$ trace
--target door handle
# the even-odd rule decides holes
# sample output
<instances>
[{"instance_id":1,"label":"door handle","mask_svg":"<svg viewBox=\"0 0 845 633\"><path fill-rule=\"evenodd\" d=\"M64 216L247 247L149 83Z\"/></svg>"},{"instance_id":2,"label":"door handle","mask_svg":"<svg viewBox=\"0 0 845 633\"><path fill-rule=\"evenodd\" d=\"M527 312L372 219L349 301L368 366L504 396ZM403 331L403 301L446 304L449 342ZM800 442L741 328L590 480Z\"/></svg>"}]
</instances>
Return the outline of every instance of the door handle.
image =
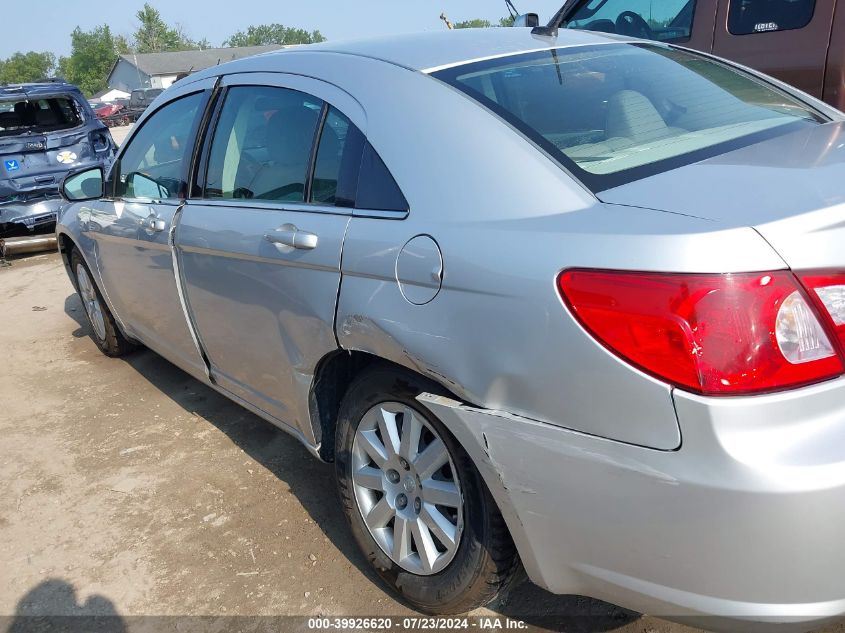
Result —
<instances>
[{"instance_id":1,"label":"door handle","mask_svg":"<svg viewBox=\"0 0 845 633\"><path fill-rule=\"evenodd\" d=\"M166 222L162 219L154 216L150 216L142 220L141 219L141 224L145 230L153 232L160 232L164 231L166 227Z\"/></svg>"},{"instance_id":2,"label":"door handle","mask_svg":"<svg viewBox=\"0 0 845 633\"><path fill-rule=\"evenodd\" d=\"M311 250L317 247L319 239L316 234L309 232L300 230L292 224L285 224L274 231L264 235L265 239L284 252L288 249Z\"/></svg>"}]
</instances>

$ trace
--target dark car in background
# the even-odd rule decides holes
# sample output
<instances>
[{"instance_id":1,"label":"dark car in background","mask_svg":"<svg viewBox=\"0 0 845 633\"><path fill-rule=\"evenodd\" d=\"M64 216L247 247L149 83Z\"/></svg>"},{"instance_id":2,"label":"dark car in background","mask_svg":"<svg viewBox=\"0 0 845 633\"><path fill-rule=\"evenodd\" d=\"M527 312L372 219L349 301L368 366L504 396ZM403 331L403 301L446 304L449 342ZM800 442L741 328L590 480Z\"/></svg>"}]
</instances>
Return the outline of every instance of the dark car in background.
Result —
<instances>
[{"instance_id":1,"label":"dark car in background","mask_svg":"<svg viewBox=\"0 0 845 633\"><path fill-rule=\"evenodd\" d=\"M126 120L125 123L134 123L144 113L147 108L163 91L163 89L157 88L148 88L146 89L137 89L132 91L125 110L121 113Z\"/></svg>"},{"instance_id":2,"label":"dark car in background","mask_svg":"<svg viewBox=\"0 0 845 633\"><path fill-rule=\"evenodd\" d=\"M597 31L672 43L719 56L755 69L777 78L841 110L845 108L845 2L838 0L568 0L550 22L549 26Z\"/></svg>"},{"instance_id":3,"label":"dark car in background","mask_svg":"<svg viewBox=\"0 0 845 633\"><path fill-rule=\"evenodd\" d=\"M55 225L57 212L62 204L58 188L68 171L87 166L108 166L113 158L116 147L107 128L96 116L80 90L75 86L61 82L37 83L0 86L0 238L18 236L52 230Z\"/></svg>"}]
</instances>

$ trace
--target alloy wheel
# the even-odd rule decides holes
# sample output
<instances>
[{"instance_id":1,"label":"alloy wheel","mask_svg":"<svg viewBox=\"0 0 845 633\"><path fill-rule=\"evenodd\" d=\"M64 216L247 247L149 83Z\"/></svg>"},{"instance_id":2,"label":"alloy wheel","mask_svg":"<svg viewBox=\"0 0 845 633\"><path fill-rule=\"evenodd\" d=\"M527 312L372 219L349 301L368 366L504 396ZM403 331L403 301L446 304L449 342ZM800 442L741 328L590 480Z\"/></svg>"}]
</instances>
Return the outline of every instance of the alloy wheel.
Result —
<instances>
[{"instance_id":1,"label":"alloy wheel","mask_svg":"<svg viewBox=\"0 0 845 633\"><path fill-rule=\"evenodd\" d=\"M432 575L442 570L453 560L458 549L463 528L463 500L458 474L446 445L424 416L408 406L397 402L385 402L372 407L363 417L355 433L352 451L352 482L357 505L368 531L379 546L392 561L407 571L421 575Z\"/></svg>"}]
</instances>

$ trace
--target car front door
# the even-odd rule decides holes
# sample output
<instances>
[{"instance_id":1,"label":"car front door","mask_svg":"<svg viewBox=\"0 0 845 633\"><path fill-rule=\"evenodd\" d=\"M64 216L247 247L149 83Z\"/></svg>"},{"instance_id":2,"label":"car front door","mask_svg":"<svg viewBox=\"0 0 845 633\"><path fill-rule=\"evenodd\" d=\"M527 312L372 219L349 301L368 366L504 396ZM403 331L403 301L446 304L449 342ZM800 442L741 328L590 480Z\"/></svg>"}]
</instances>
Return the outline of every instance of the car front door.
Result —
<instances>
[{"instance_id":1,"label":"car front door","mask_svg":"<svg viewBox=\"0 0 845 633\"><path fill-rule=\"evenodd\" d=\"M223 78L224 93L214 116L214 129L207 135L198 182L203 195L186 203L176 233L177 254L183 274L186 303L214 381L225 390L298 431L311 443L316 443L306 403L316 365L329 352L338 349L333 326L340 281L341 248L352 210L344 204L355 194L346 194L360 164L360 127L365 117L357 103L339 89L315 80L270 73L256 73Z\"/></svg>"},{"instance_id":2,"label":"car front door","mask_svg":"<svg viewBox=\"0 0 845 633\"><path fill-rule=\"evenodd\" d=\"M97 242L97 262L108 299L129 335L196 375L204 375L204 365L197 346L192 339L181 304L171 246L171 229L187 194L188 173L198 128L213 85L213 79L184 87L174 92L173 98L145 118L121 152L111 171L107 188L110 197L97 203L88 223L89 232Z\"/></svg>"}]
</instances>

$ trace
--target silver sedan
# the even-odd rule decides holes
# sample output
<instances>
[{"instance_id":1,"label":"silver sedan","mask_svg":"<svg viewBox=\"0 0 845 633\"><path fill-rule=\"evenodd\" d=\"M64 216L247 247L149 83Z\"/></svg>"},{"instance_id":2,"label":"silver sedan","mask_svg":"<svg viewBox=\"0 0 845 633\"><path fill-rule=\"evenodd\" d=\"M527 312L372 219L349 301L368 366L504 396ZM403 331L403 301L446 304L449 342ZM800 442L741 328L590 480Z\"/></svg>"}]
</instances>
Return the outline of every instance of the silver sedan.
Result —
<instances>
[{"instance_id":1,"label":"silver sedan","mask_svg":"<svg viewBox=\"0 0 845 633\"><path fill-rule=\"evenodd\" d=\"M70 175L63 185L69 203L58 225L60 249L89 316L95 341L106 354L119 357L140 343L299 439L318 458L335 463L340 498L355 540L383 580L422 612L460 613L499 598L522 565L532 581L554 592L594 596L667 618L714 617L806 625L845 613L845 541L845 216L845 125L842 114L768 77L677 47L585 32L548 32L517 28L439 33L297 48L218 66L183 79L158 98L134 129L108 174L96 168Z\"/></svg>"}]
</instances>

